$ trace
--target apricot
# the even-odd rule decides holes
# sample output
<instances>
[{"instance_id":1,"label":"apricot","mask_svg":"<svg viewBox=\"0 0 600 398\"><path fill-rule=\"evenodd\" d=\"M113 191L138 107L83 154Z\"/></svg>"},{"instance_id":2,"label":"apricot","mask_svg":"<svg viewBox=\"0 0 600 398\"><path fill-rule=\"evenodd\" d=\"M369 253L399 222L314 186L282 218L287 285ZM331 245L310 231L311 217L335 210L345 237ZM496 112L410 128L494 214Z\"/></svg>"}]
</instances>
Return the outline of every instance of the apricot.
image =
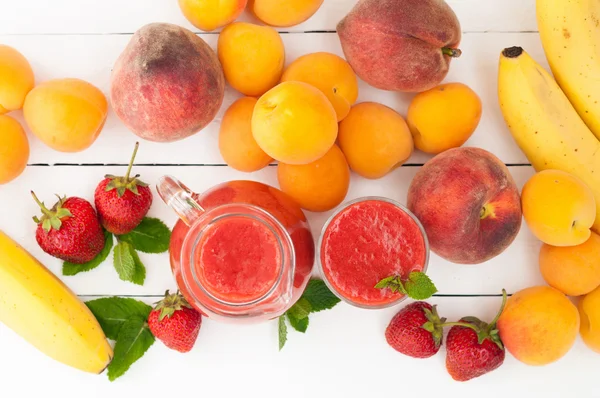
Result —
<instances>
[{"instance_id":1,"label":"apricot","mask_svg":"<svg viewBox=\"0 0 600 398\"><path fill-rule=\"evenodd\" d=\"M578 306L581 321L580 330L580 334L584 342L589 348L598 353L600 353L600 287L598 287L580 300Z\"/></svg>"},{"instance_id":2,"label":"apricot","mask_svg":"<svg viewBox=\"0 0 600 398\"><path fill-rule=\"evenodd\" d=\"M218 43L218 56L221 63L228 83L236 90L247 96L260 96L276 85L279 81L283 71L285 60L285 50L283 42L278 32L271 27L255 25L248 23L236 22L225 27L219 36Z\"/></svg>"},{"instance_id":3,"label":"apricot","mask_svg":"<svg viewBox=\"0 0 600 398\"><path fill-rule=\"evenodd\" d=\"M248 0L179 0L179 5L185 17L196 27L205 31L211 31L227 25L237 19L244 10Z\"/></svg>"},{"instance_id":4,"label":"apricot","mask_svg":"<svg viewBox=\"0 0 600 398\"><path fill-rule=\"evenodd\" d=\"M591 228L595 221L596 215L596 205L592 191L585 183L575 176L563 171L555 170L544 170L534 175L524 186L521 198L524 218L532 233L544 243L554 246L572 246L581 244L587 241L591 234Z\"/></svg>"},{"instance_id":5,"label":"apricot","mask_svg":"<svg viewBox=\"0 0 600 398\"><path fill-rule=\"evenodd\" d=\"M350 170L344 155L338 146L334 145L322 158L306 165L290 165L283 163L279 163L277 176L281 190L290 196L304 209L315 212L323 212L333 209L343 201L347 194L350 182Z\"/></svg>"},{"instance_id":6,"label":"apricot","mask_svg":"<svg viewBox=\"0 0 600 398\"><path fill-rule=\"evenodd\" d=\"M352 107L347 117L340 123L339 132L339 144L352 170L361 176L372 179L381 178L395 168L403 164L412 154L414 147L412 137L405 121L402 116L390 108L381 104L370 102L363 102Z\"/></svg>"},{"instance_id":7,"label":"apricot","mask_svg":"<svg viewBox=\"0 0 600 398\"><path fill-rule=\"evenodd\" d=\"M316 13L323 3L324 0L287 0L283 1L279 0L249 0L248 4L251 11L257 18L268 25L282 27L290 27L301 23L307 20Z\"/></svg>"},{"instance_id":8,"label":"apricot","mask_svg":"<svg viewBox=\"0 0 600 398\"><path fill-rule=\"evenodd\" d=\"M0 185L8 183L18 177L26 168L29 157L29 143L25 132L18 121L7 115L0 115Z\"/></svg>"},{"instance_id":9,"label":"apricot","mask_svg":"<svg viewBox=\"0 0 600 398\"><path fill-rule=\"evenodd\" d=\"M439 84L447 75L451 59L460 56L461 52L457 48L461 38L461 29L458 19L447 3L442 0L361 0L337 26L337 30L346 58L359 77L374 87L386 90L412 92L421 92L432 88Z\"/></svg>"},{"instance_id":10,"label":"apricot","mask_svg":"<svg viewBox=\"0 0 600 398\"><path fill-rule=\"evenodd\" d=\"M252 114L258 99L250 97L245 97L239 99L230 106L224 114L220 129L219 138L219 148L222 156L227 164L234 169L245 172L251 172L259 170L268 165L273 160L257 144L252 134L251 127Z\"/></svg>"},{"instance_id":11,"label":"apricot","mask_svg":"<svg viewBox=\"0 0 600 398\"><path fill-rule=\"evenodd\" d=\"M0 115L15 110L21 109L27 94L34 86L34 75L31 67L28 61L23 55L13 48L5 45L0 45Z\"/></svg>"},{"instance_id":12,"label":"apricot","mask_svg":"<svg viewBox=\"0 0 600 398\"><path fill-rule=\"evenodd\" d=\"M253 135L260 148L273 158L281 162L294 165L308 164L321 158L328 152L335 142L338 130L337 117L333 106L324 94L313 86L300 82L284 82L269 91L259 98L253 113L251 126Z\"/></svg>"},{"instance_id":13,"label":"apricot","mask_svg":"<svg viewBox=\"0 0 600 398\"><path fill-rule=\"evenodd\" d=\"M551 287L545 286L537 286L524 289L516 293L509 298L505 308L497 323L500 337L506 348L516 359L528 365L539 366L549 364L563 357L572 347L578 334L580 323L579 313L575 305L561 292Z\"/></svg>"},{"instance_id":14,"label":"apricot","mask_svg":"<svg viewBox=\"0 0 600 398\"><path fill-rule=\"evenodd\" d=\"M213 120L220 108L224 97L225 82L222 70L216 55L209 45L192 32L176 25L163 23L153 23L143 27L134 34L127 46L116 62L111 77L111 102L116 114L131 131L143 139L158 142L172 142L186 138L203 129Z\"/></svg>"},{"instance_id":15,"label":"apricot","mask_svg":"<svg viewBox=\"0 0 600 398\"><path fill-rule=\"evenodd\" d=\"M585 242L579 245L564 247L557 247L543 244L540 251L539 264L541 273L545 281L551 286L570 296L579 296L584 295L590 292L600 285L600 236L592 232L590 238Z\"/></svg>"},{"instance_id":16,"label":"apricot","mask_svg":"<svg viewBox=\"0 0 600 398\"><path fill-rule=\"evenodd\" d=\"M354 72L348 63L343 59L337 55L325 52L319 52L302 56L290 64L283 74L281 81L299 81L307 83L317 88L324 93L331 102L336 112L338 121L343 120L348 114L352 105L356 102L358 95L358 80Z\"/></svg>"},{"instance_id":17,"label":"apricot","mask_svg":"<svg viewBox=\"0 0 600 398\"><path fill-rule=\"evenodd\" d=\"M407 115L407 122L414 140L416 148L426 153L438 154L452 148L460 147L469 139L479 124L482 113L482 104L478 95L467 86L461 83L451 83L441 85L416 95L410 104Z\"/></svg>"},{"instance_id":18,"label":"apricot","mask_svg":"<svg viewBox=\"0 0 600 398\"><path fill-rule=\"evenodd\" d=\"M30 91L26 98L23 109L25 121L34 135L52 149L63 152L77 152L85 150L92 145L99 135L105 123L108 111L107 99L101 91L91 84L79 79L68 78L51 80L40 84Z\"/></svg>"}]
</instances>

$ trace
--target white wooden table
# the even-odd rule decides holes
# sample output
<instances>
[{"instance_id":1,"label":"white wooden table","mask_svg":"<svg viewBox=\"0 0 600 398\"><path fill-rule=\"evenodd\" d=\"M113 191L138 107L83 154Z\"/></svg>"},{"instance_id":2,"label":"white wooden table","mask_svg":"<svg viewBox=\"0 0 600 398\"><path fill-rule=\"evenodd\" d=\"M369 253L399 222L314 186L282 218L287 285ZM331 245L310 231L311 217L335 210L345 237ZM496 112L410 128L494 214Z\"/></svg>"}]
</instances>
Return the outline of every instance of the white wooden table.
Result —
<instances>
[{"instance_id":1,"label":"white wooden table","mask_svg":"<svg viewBox=\"0 0 600 398\"><path fill-rule=\"evenodd\" d=\"M589 351L580 340L566 358L545 368L527 367L508 355L503 367L485 377L462 384L452 381L445 371L443 348L439 355L427 360L414 360L389 349L382 334L389 320L398 308L376 311L360 310L341 303L334 310L314 315L306 335L290 331L288 343L282 353L277 351L277 326L275 322L252 326L225 325L205 320L195 350L185 355L170 351L158 342L124 377L110 384L105 376L83 374L47 359L0 323L0 397L59 396L63 397L160 396L177 393L208 397L317 397L406 396L424 388L423 394L499 396L560 397L600 397L597 381L600 356ZM108 94L111 66L136 29L149 22L171 22L193 29L180 13L176 0L0 0L0 43L16 47L31 61L38 82L60 77L78 77L91 82ZM524 155L518 150L504 124L496 99L497 56L504 47L519 44L545 65L545 60L536 29L534 0L448 0L461 21L464 34L461 59L454 61L447 81L462 81L479 93L484 103L483 121L467 145L487 148L507 164L520 187L533 173ZM51 202L53 193L75 195L92 199L94 187L105 173L123 173L136 139L111 112L102 134L93 147L82 153L65 154L52 151L30 135L31 159L25 173L13 183L0 187L0 227L59 275L61 263L42 252L35 243L32 216L39 211L28 193L33 188L39 197ZM431 300L448 319L470 314L490 319L498 308L501 288L511 292L543 282L536 266L539 244L524 226L516 241L504 254L478 267L454 265L432 255L429 271L440 292ZM248 176L224 166L217 147L217 132L223 109L212 124L200 133L184 141L172 144L142 142L134 170L152 184L165 172L174 175L199 192L227 179L250 179L277 185L274 166ZM124 294L150 302L156 301L166 289L176 289L166 255L141 255L149 273L143 288L119 280L109 261L90 273L62 278L82 298ZM281 32L289 61L309 52L328 51L342 55L335 29L337 23L352 7L356 0L326 0L320 11L309 21ZM348 199L369 195L382 195L404 202L411 178L428 157L418 152L405 165L378 182L353 177ZM379 101L405 114L411 96L379 91L361 83L359 101ZM176 217L157 199L149 214L173 225ZM308 214L316 237L326 219L326 214ZM227 89L223 110L239 95ZM200 35L214 48L217 34ZM20 112L11 114L22 120Z\"/></svg>"}]
</instances>

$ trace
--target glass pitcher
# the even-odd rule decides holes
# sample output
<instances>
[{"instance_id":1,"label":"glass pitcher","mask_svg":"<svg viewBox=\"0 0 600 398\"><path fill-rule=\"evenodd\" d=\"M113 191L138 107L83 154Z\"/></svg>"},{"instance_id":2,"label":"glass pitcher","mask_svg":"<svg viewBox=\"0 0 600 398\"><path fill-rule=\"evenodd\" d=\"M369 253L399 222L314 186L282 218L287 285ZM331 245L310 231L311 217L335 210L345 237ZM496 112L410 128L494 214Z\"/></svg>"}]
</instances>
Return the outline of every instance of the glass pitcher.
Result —
<instances>
[{"instance_id":1,"label":"glass pitcher","mask_svg":"<svg viewBox=\"0 0 600 398\"><path fill-rule=\"evenodd\" d=\"M216 186L202 194L195 194L175 178L164 175L157 185L158 196L181 217L173 229L169 250L171 267L179 288L190 304L211 319L238 322L257 322L275 318L281 315L299 299L310 277L314 262L314 240L304 213L294 201L281 191L265 184L251 181L230 181Z\"/></svg>"}]
</instances>

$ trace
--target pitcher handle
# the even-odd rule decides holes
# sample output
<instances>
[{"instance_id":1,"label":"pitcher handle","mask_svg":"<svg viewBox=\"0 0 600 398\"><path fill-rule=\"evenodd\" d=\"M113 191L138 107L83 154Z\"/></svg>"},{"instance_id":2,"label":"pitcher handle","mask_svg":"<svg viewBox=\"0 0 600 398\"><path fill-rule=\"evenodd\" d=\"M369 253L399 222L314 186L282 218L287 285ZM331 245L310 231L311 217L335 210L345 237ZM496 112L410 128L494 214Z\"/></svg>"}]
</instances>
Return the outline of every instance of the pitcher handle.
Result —
<instances>
[{"instance_id":1,"label":"pitcher handle","mask_svg":"<svg viewBox=\"0 0 600 398\"><path fill-rule=\"evenodd\" d=\"M200 217L204 210L193 198L193 194L187 187L174 177L170 176L162 176L156 186L157 191L162 200L172 209L176 212L179 217L189 226L193 225L196 220Z\"/></svg>"}]
</instances>

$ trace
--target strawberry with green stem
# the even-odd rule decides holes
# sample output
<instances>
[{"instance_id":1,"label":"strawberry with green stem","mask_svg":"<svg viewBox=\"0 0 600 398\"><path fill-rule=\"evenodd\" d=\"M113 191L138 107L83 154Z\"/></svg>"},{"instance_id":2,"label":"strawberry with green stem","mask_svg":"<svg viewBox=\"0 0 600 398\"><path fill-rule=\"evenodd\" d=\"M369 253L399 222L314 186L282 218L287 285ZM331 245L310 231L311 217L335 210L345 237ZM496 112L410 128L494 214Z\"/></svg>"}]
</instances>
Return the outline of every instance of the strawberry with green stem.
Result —
<instances>
[{"instance_id":1,"label":"strawberry with green stem","mask_svg":"<svg viewBox=\"0 0 600 398\"><path fill-rule=\"evenodd\" d=\"M98 220L96 212L90 203L84 199L76 197L62 198L57 195L58 201L50 210L42 203L32 190L31 195L42 211L42 216L33 218L37 225L36 240L39 246L47 253L62 260L77 264L81 264L91 261L104 249L105 238L102 228Z\"/></svg>"},{"instance_id":2,"label":"strawberry with green stem","mask_svg":"<svg viewBox=\"0 0 600 398\"><path fill-rule=\"evenodd\" d=\"M467 381L493 371L503 364L505 356L505 350L497 329L497 322L505 307L507 295L503 288L503 297L501 307L493 321L488 324L475 317L464 317L458 322L445 323L444 326L451 326L446 342L447 346L446 367L448 372L455 381Z\"/></svg>"},{"instance_id":3,"label":"strawberry with green stem","mask_svg":"<svg viewBox=\"0 0 600 398\"><path fill-rule=\"evenodd\" d=\"M138 179L140 175L130 176L132 168L139 145L139 143L136 143L127 171L124 177L118 177L111 175L106 175L104 180L99 183L95 191L95 203L101 223L106 230L116 235L123 235L129 233L139 225L148 212L151 206L153 198L151 190L147 184Z\"/></svg>"}]
</instances>

